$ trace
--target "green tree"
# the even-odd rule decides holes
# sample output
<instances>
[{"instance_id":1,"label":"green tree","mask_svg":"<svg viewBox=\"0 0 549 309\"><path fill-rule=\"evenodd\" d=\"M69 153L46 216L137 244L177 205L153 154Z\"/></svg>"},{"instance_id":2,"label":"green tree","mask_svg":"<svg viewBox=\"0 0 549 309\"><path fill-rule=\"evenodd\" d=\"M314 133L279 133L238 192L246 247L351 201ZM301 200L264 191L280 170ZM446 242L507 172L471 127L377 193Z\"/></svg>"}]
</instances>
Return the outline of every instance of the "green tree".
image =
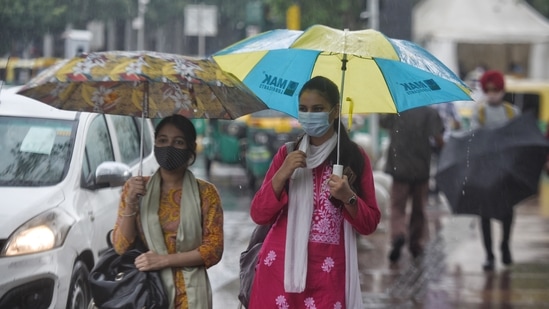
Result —
<instances>
[{"instance_id":1,"label":"green tree","mask_svg":"<svg viewBox=\"0 0 549 309\"><path fill-rule=\"evenodd\" d=\"M185 5L191 1L181 0L151 0L147 6L146 19L146 23L150 25L157 25L161 26L168 25L172 24L175 19L183 19ZM135 0L136 3L139 0Z\"/></svg>"},{"instance_id":2,"label":"green tree","mask_svg":"<svg viewBox=\"0 0 549 309\"><path fill-rule=\"evenodd\" d=\"M83 29L89 21L96 20L102 21L115 20L125 20L137 15L137 0L83 0L79 1L71 1L70 12L67 20L77 28Z\"/></svg>"},{"instance_id":3,"label":"green tree","mask_svg":"<svg viewBox=\"0 0 549 309\"><path fill-rule=\"evenodd\" d=\"M291 4L298 3L301 9L301 28L304 29L314 24L323 24L338 29L348 28L352 30L356 30L364 27L364 22L360 20L360 12L364 10L365 4L365 0L320 0L310 1L304 0L300 1L290 0L264 0L265 4L269 5L271 9L271 16L277 28L286 28L285 21L286 11Z\"/></svg>"},{"instance_id":4,"label":"green tree","mask_svg":"<svg viewBox=\"0 0 549 309\"><path fill-rule=\"evenodd\" d=\"M285 28L285 16L287 8L294 3L300 4L301 10L301 20L302 30L316 23L342 29L347 28L354 30L365 27L364 23L358 18L361 11L365 10L366 0L270 0L264 0L265 3L271 6L271 11L272 17L276 22L278 28ZM543 15L549 18L549 0L525 0ZM383 0L380 0L380 5L383 5ZM420 0L414 0L415 4Z\"/></svg>"},{"instance_id":5,"label":"green tree","mask_svg":"<svg viewBox=\"0 0 549 309\"><path fill-rule=\"evenodd\" d=\"M8 53L17 54L21 48L33 42L40 42L46 33L61 34L69 23L75 28L84 29L90 20L124 20L136 15L137 0L0 0L0 19L2 23L0 30L0 36L2 44L0 44L0 55Z\"/></svg>"},{"instance_id":6,"label":"green tree","mask_svg":"<svg viewBox=\"0 0 549 309\"><path fill-rule=\"evenodd\" d=\"M549 1L545 0L527 0L528 3L537 10L544 16L548 18L549 18Z\"/></svg>"},{"instance_id":7,"label":"green tree","mask_svg":"<svg viewBox=\"0 0 549 309\"><path fill-rule=\"evenodd\" d=\"M67 1L59 0L0 0L0 19L2 22L0 29L0 36L2 44L0 44L0 55L8 52L19 44L24 44L42 37L45 33L61 31L65 26L66 22L66 17L69 11L69 7Z\"/></svg>"}]
</instances>

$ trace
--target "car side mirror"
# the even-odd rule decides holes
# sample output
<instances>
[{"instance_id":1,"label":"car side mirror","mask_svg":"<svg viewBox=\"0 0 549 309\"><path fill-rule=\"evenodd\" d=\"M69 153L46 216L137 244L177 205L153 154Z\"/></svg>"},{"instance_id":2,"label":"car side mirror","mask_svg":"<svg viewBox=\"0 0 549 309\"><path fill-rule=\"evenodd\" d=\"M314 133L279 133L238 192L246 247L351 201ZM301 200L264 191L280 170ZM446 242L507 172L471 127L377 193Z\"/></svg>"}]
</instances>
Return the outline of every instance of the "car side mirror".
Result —
<instances>
[{"instance_id":1,"label":"car side mirror","mask_svg":"<svg viewBox=\"0 0 549 309\"><path fill-rule=\"evenodd\" d=\"M96 186L101 187L115 187L122 186L132 175L131 171L129 166L125 164L117 162L108 161L102 163L97 167L95 175L95 182Z\"/></svg>"}]
</instances>

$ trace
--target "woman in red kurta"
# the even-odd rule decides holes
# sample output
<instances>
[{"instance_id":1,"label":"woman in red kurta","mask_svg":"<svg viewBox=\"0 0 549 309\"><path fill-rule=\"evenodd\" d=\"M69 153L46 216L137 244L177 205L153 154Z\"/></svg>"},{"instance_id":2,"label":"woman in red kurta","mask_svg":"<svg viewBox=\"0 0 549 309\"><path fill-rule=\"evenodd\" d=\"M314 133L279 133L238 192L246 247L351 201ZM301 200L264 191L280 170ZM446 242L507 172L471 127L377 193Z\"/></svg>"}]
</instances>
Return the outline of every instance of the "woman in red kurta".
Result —
<instances>
[{"instance_id":1,"label":"woman in red kurta","mask_svg":"<svg viewBox=\"0 0 549 309\"><path fill-rule=\"evenodd\" d=\"M297 142L293 151L288 151L287 147L281 147L274 157L261 188L255 195L251 205L251 217L258 224L274 223L264 242L260 252L248 308L362 308L356 256L356 232L366 235L375 231L380 220L380 212L376 202L371 166L367 154L350 139L338 118L339 94L336 84L321 76L312 79L303 86L299 96L299 121L306 134ZM339 140L341 157L339 163L346 167L342 177L333 174L332 167L337 161L337 126L341 127Z\"/></svg>"}]
</instances>

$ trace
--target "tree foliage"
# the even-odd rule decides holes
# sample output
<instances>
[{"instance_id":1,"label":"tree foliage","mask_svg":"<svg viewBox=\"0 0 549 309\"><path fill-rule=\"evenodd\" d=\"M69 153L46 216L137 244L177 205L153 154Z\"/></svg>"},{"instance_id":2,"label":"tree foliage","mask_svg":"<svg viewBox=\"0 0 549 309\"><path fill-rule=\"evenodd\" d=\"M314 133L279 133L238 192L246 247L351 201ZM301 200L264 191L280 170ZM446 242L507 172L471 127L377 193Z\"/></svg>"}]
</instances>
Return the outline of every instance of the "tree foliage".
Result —
<instances>
[{"instance_id":1,"label":"tree foliage","mask_svg":"<svg viewBox=\"0 0 549 309\"><path fill-rule=\"evenodd\" d=\"M545 0L528 0L525 2L527 2L544 16L547 18L549 18L549 1Z\"/></svg>"},{"instance_id":2,"label":"tree foliage","mask_svg":"<svg viewBox=\"0 0 549 309\"><path fill-rule=\"evenodd\" d=\"M176 19L183 19L184 13L184 7L190 1L182 0L151 0L147 6L146 20L148 24L155 25L159 25L163 26L172 23Z\"/></svg>"},{"instance_id":3,"label":"tree foliage","mask_svg":"<svg viewBox=\"0 0 549 309\"><path fill-rule=\"evenodd\" d=\"M279 28L285 27L285 16L287 8L294 3L299 3L301 10L301 28L304 29L314 24L322 24L341 29L346 28L353 30L364 27L364 22L359 19L360 13L366 9L366 0L317 0L313 1L309 0L264 0L265 3L271 6L272 12L272 16ZM549 0L525 0L545 17L549 18ZM380 6L383 6L383 0L380 0ZM414 0L414 4L420 1Z\"/></svg>"},{"instance_id":4,"label":"tree foliage","mask_svg":"<svg viewBox=\"0 0 549 309\"><path fill-rule=\"evenodd\" d=\"M102 21L113 20L122 20L130 18L137 15L137 0L82 0L78 1L72 1L75 6L71 8L72 13L71 17L73 23L82 22L86 23L92 20L98 20Z\"/></svg>"},{"instance_id":5,"label":"tree foliage","mask_svg":"<svg viewBox=\"0 0 549 309\"><path fill-rule=\"evenodd\" d=\"M301 13L301 28L304 29L314 24L323 24L340 29L347 28L354 30L365 27L365 21L360 19L360 13L366 9L366 0L217 0L150 0L147 6L146 23L153 29L160 27L173 27L176 21L183 21L185 5L201 3L218 6L218 22L220 29L219 41L224 43L232 33L240 32L244 34L246 15L246 6L253 1L261 1L268 9L264 17L269 28L286 28L286 12L290 5L296 3L300 5ZM0 55L11 52L30 42L40 42L45 33L62 33L68 23L75 28L83 29L90 20L106 20L122 21L131 20L137 16L138 0L0 0L0 18L1 22L0 33ZM549 0L525 0L543 15L549 18ZM384 5L382 0L379 5Z\"/></svg>"},{"instance_id":6,"label":"tree foliage","mask_svg":"<svg viewBox=\"0 0 549 309\"><path fill-rule=\"evenodd\" d=\"M271 7L271 17L279 29L285 27L285 21L286 11L292 4L296 3L300 5L301 17L301 28L304 29L314 24L321 24L340 29L347 28L354 30L363 27L363 21L360 20L360 12L365 10L365 0L317 0L313 1L277 0L265 0L265 3Z\"/></svg>"},{"instance_id":7,"label":"tree foliage","mask_svg":"<svg viewBox=\"0 0 549 309\"><path fill-rule=\"evenodd\" d=\"M0 44L0 52L5 52L8 50L2 50L15 43L15 41L30 41L50 31L58 31L65 26L65 19L69 11L69 6L62 0L0 0L0 19L2 22L0 29L0 36L2 39L2 44Z\"/></svg>"},{"instance_id":8,"label":"tree foliage","mask_svg":"<svg viewBox=\"0 0 549 309\"><path fill-rule=\"evenodd\" d=\"M69 23L76 28L85 28L88 21L95 20L124 19L135 16L136 0L0 0L0 19L2 23L0 30L0 36L2 43L0 47L0 55L8 52L17 53L13 49L30 42L40 42L45 33L61 33Z\"/></svg>"}]
</instances>

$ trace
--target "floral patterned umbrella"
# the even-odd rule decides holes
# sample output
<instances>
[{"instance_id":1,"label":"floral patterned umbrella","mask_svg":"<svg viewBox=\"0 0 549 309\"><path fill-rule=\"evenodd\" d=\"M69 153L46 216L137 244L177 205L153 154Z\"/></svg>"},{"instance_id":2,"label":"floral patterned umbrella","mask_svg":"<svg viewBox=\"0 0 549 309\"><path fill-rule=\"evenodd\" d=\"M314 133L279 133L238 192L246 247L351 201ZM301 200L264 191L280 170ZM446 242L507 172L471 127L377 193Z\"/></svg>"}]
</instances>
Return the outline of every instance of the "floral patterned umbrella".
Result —
<instances>
[{"instance_id":1,"label":"floral patterned umbrella","mask_svg":"<svg viewBox=\"0 0 549 309\"><path fill-rule=\"evenodd\" d=\"M180 55L145 51L109 51L84 54L61 62L42 72L20 89L18 93L40 101L59 109L68 110L132 116L140 116L144 125L145 118L160 118L174 114L180 114L189 118L211 118L234 119L243 115L268 108L262 101L234 76L223 71L217 64L210 60L193 58ZM142 172L143 149L141 149L139 176ZM141 148L143 148L143 132L141 132Z\"/></svg>"},{"instance_id":2,"label":"floral patterned umbrella","mask_svg":"<svg viewBox=\"0 0 549 309\"><path fill-rule=\"evenodd\" d=\"M36 99L59 109L136 116L151 118L161 118L176 113L191 118L214 118L233 119L249 113L268 108L264 103L235 77L223 71L217 64L210 60L193 58L180 55L146 51L109 51L84 54L64 61L44 71L20 89L20 94Z\"/></svg>"}]
</instances>

